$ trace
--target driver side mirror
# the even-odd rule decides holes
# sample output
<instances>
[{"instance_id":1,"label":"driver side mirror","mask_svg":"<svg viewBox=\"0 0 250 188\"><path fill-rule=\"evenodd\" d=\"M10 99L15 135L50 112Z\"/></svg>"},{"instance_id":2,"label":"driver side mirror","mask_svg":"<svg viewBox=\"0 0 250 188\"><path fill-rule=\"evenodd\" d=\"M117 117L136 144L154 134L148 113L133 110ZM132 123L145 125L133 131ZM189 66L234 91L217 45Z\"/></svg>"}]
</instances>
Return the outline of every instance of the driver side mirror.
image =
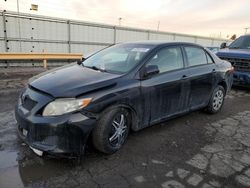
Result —
<instances>
[{"instance_id":1,"label":"driver side mirror","mask_svg":"<svg viewBox=\"0 0 250 188\"><path fill-rule=\"evenodd\" d=\"M141 76L140 76L142 79L147 78L154 75L159 73L160 72L158 66L156 65L150 65L146 67L143 68L145 69L141 72Z\"/></svg>"},{"instance_id":2,"label":"driver side mirror","mask_svg":"<svg viewBox=\"0 0 250 188\"><path fill-rule=\"evenodd\" d=\"M83 57L79 60L77 60L77 64L80 65L81 65L82 62L86 60L87 59Z\"/></svg>"},{"instance_id":3,"label":"driver side mirror","mask_svg":"<svg viewBox=\"0 0 250 188\"><path fill-rule=\"evenodd\" d=\"M227 43L225 42L224 42L220 45L220 49L223 49L227 47Z\"/></svg>"}]
</instances>

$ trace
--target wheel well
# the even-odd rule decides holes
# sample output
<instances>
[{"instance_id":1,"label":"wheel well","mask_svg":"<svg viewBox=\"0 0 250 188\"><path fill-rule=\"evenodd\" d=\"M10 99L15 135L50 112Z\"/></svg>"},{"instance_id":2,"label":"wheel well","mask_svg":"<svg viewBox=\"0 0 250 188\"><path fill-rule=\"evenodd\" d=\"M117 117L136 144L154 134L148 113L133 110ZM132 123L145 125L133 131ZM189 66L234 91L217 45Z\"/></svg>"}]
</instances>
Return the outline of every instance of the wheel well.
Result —
<instances>
[{"instance_id":1,"label":"wheel well","mask_svg":"<svg viewBox=\"0 0 250 188\"><path fill-rule=\"evenodd\" d=\"M126 106L122 107L125 108L130 113L131 117L131 125L130 129L133 130L137 129L134 127L138 127L138 120L137 115L135 111L135 110L130 107Z\"/></svg>"},{"instance_id":2,"label":"wheel well","mask_svg":"<svg viewBox=\"0 0 250 188\"><path fill-rule=\"evenodd\" d=\"M218 83L218 85L222 86L227 94L227 85L225 81L222 81Z\"/></svg>"}]
</instances>

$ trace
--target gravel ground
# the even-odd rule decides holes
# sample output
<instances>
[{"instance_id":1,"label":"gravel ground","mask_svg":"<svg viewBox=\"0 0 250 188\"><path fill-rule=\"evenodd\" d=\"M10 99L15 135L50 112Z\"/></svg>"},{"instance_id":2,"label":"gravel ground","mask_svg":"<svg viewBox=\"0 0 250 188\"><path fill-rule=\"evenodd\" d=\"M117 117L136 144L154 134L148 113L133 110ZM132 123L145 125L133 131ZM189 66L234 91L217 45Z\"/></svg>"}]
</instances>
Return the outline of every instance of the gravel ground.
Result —
<instances>
[{"instance_id":1,"label":"gravel ground","mask_svg":"<svg viewBox=\"0 0 250 188\"><path fill-rule=\"evenodd\" d=\"M233 188L237 187L250 187L250 91L245 89L235 89L230 92L220 113L213 115L209 115L199 111L154 126L135 133L131 133L124 147L118 152L112 155L105 155L98 152L90 146L84 159L80 165L77 165L72 161L64 159L56 159L49 157L38 157L17 137L16 130L16 122L14 118L13 110L20 88L25 85L29 76L34 73L42 72L44 70L34 71L30 70L28 74L22 74L10 73L0 76L0 108L0 188L9 187L158 187L171 188L194 187L210 188L223 187ZM1 85L8 83L10 87L8 87Z\"/></svg>"}]
</instances>

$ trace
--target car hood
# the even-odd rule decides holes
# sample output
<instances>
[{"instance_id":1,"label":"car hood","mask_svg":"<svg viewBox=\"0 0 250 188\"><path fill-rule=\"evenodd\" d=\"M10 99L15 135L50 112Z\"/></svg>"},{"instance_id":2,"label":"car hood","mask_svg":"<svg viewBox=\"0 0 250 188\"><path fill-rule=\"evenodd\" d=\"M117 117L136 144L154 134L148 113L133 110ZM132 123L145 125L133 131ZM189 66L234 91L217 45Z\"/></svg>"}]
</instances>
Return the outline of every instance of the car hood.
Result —
<instances>
[{"instance_id":1,"label":"car hood","mask_svg":"<svg viewBox=\"0 0 250 188\"><path fill-rule=\"evenodd\" d=\"M115 78L122 76L120 75L114 74L93 70L89 68L84 67L81 65L73 64L75 65L66 66L48 71L44 73L38 75L29 80L29 85L36 89L49 94L56 98L63 97L76 97L95 90L99 90L116 84Z\"/></svg>"},{"instance_id":2,"label":"car hood","mask_svg":"<svg viewBox=\"0 0 250 188\"><path fill-rule=\"evenodd\" d=\"M217 52L216 55L220 57L233 58L243 58L250 59L250 49L234 49L224 48L226 49L222 49Z\"/></svg>"}]
</instances>

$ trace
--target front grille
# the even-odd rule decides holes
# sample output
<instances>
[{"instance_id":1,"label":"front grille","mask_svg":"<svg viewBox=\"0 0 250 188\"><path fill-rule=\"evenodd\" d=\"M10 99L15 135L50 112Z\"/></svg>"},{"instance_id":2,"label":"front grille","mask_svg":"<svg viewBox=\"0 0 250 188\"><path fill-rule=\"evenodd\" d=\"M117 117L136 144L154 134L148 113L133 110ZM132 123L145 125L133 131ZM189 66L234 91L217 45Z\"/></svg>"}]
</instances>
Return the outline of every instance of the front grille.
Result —
<instances>
[{"instance_id":1,"label":"front grille","mask_svg":"<svg viewBox=\"0 0 250 188\"><path fill-rule=\"evenodd\" d=\"M245 59L233 58L219 57L222 59L230 62L234 68L235 70L242 71L250 71L250 59Z\"/></svg>"},{"instance_id":2,"label":"front grille","mask_svg":"<svg viewBox=\"0 0 250 188\"><path fill-rule=\"evenodd\" d=\"M33 109L33 108L37 103L37 102L33 100L28 96L24 96L23 100L22 101L22 105L25 109L29 110L29 111Z\"/></svg>"}]
</instances>

